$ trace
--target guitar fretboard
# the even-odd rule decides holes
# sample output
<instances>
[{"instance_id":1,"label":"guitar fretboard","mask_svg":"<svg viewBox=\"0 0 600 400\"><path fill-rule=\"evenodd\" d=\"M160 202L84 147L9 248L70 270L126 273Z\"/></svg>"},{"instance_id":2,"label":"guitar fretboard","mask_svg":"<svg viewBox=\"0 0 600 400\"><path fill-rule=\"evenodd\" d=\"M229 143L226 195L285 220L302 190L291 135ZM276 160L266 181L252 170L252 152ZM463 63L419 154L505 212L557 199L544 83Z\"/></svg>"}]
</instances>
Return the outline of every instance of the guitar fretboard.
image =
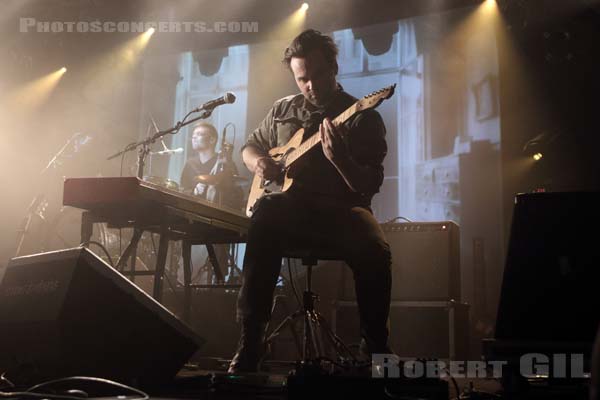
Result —
<instances>
[{"instance_id":1,"label":"guitar fretboard","mask_svg":"<svg viewBox=\"0 0 600 400\"><path fill-rule=\"evenodd\" d=\"M306 140L292 152L288 156L286 159L285 166L287 168L298 159L316 145L320 143L321 139L318 131ZM336 127L344 123L357 112L360 110L360 101L358 101L336 117L332 122Z\"/></svg>"}]
</instances>

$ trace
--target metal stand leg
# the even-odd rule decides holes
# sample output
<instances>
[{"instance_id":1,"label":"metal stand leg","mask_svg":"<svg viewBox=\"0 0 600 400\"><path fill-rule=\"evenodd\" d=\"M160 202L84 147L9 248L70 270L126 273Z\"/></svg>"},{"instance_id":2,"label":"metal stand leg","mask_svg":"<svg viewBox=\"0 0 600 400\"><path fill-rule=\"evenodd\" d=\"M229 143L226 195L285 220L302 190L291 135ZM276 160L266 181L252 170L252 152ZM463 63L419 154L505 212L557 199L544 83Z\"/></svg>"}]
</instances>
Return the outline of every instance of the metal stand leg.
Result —
<instances>
[{"instance_id":1,"label":"metal stand leg","mask_svg":"<svg viewBox=\"0 0 600 400\"><path fill-rule=\"evenodd\" d=\"M80 230L81 239L80 243L85 245L87 247L90 240L93 234L93 229L94 217L90 211L83 211L81 218L81 232Z\"/></svg>"},{"instance_id":2,"label":"metal stand leg","mask_svg":"<svg viewBox=\"0 0 600 400\"><path fill-rule=\"evenodd\" d=\"M183 260L184 282L184 302L183 319L186 323L190 324L191 304L191 273L192 275L191 266L191 242L184 240L182 243L182 256Z\"/></svg>"},{"instance_id":3,"label":"metal stand leg","mask_svg":"<svg viewBox=\"0 0 600 400\"><path fill-rule=\"evenodd\" d=\"M42 221L45 221L45 219L41 213L37 209L43 206L42 202L45 202L45 197L42 193L33 199L28 209L27 215L24 218L21 224L21 226L18 232L17 247L15 251L15 258L21 255L22 248L26 238L29 233L30 226L33 218L35 216L41 217ZM40 250L45 251L43 248Z\"/></svg>"},{"instance_id":4,"label":"metal stand leg","mask_svg":"<svg viewBox=\"0 0 600 400\"><path fill-rule=\"evenodd\" d=\"M237 244L230 244L229 247L227 263L228 263L228 274L227 284L237 284L241 283L241 271L236 263L236 254Z\"/></svg>"},{"instance_id":5,"label":"metal stand leg","mask_svg":"<svg viewBox=\"0 0 600 400\"><path fill-rule=\"evenodd\" d=\"M160 304L162 301L162 293L165 268L168 250L169 240L169 231L168 227L164 226L161 229L158 253L157 258L155 272L154 286L153 291L153 296Z\"/></svg>"},{"instance_id":6,"label":"metal stand leg","mask_svg":"<svg viewBox=\"0 0 600 400\"><path fill-rule=\"evenodd\" d=\"M137 252L137 245L132 248L130 259L130 280L135 283L135 272L136 268ZM138 239L138 243L141 238L142 235L140 233L140 239Z\"/></svg>"},{"instance_id":7,"label":"metal stand leg","mask_svg":"<svg viewBox=\"0 0 600 400\"><path fill-rule=\"evenodd\" d=\"M302 343L297 333L296 328L296 319L303 316L303 310L298 310L293 313L287 316L273 331L265 340L266 348L270 351L271 344L281 333L286 327L289 327L291 333L295 343L297 351L298 356L302 358L303 350ZM276 296L274 303L272 313L275 308L277 304L277 299L284 296Z\"/></svg>"},{"instance_id":8,"label":"metal stand leg","mask_svg":"<svg viewBox=\"0 0 600 400\"><path fill-rule=\"evenodd\" d=\"M131 241L125 249L123 253L119 258L116 264L115 268L119 271L123 271L126 260L130 257L132 253L137 247L139 241L144 231L135 227Z\"/></svg>"},{"instance_id":9,"label":"metal stand leg","mask_svg":"<svg viewBox=\"0 0 600 400\"><path fill-rule=\"evenodd\" d=\"M307 265L306 284L306 289L303 293L303 301L302 308L296 311L284 319L276 329L269 336L266 340L267 345L277 337L286 326L293 326L296 319L302 317L304 322L303 328L304 328L302 344L302 350L298 352L302 359L299 366L307 372L317 370L321 359L326 357L325 349L322 336L324 336L333 348L336 357L351 359L356 362L356 357L348 347L343 342L331 329L322 315L315 310L315 300L319 297L312 290L312 269L313 265Z\"/></svg>"},{"instance_id":10,"label":"metal stand leg","mask_svg":"<svg viewBox=\"0 0 600 400\"><path fill-rule=\"evenodd\" d=\"M218 261L214 248L212 244L205 244L209 257L210 261L213 267L213 271L215 275L217 282L221 283L224 282L224 278L219 264Z\"/></svg>"}]
</instances>

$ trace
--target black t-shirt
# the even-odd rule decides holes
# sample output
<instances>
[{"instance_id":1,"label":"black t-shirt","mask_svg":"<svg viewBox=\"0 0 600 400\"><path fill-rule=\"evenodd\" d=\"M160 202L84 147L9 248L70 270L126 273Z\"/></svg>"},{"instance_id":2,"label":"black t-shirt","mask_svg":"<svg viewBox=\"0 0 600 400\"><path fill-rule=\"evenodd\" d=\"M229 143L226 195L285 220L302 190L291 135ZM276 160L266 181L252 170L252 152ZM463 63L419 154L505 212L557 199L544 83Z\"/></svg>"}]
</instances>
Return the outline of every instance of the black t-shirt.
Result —
<instances>
[{"instance_id":1,"label":"black t-shirt","mask_svg":"<svg viewBox=\"0 0 600 400\"><path fill-rule=\"evenodd\" d=\"M226 183L216 186L208 186L199 197L212 202L238 210L241 210L243 206L244 195L241 187ZM204 163L200 161L199 157L194 157L187 160L182 172L180 181L181 187L184 192L189 194L193 193L194 189L199 182L197 178L198 175L210 175L219 159L218 154L216 154ZM238 171L234 163L229 165L232 174L237 175Z\"/></svg>"},{"instance_id":2,"label":"black t-shirt","mask_svg":"<svg viewBox=\"0 0 600 400\"><path fill-rule=\"evenodd\" d=\"M183 191L187 193L192 193L194 189L199 182L196 177L199 175L206 175L210 174L217 161L217 154L216 154L204 163L203 164L197 155L187 160L181 174L180 184ZM206 198L206 190L205 194L201 197Z\"/></svg>"}]
</instances>

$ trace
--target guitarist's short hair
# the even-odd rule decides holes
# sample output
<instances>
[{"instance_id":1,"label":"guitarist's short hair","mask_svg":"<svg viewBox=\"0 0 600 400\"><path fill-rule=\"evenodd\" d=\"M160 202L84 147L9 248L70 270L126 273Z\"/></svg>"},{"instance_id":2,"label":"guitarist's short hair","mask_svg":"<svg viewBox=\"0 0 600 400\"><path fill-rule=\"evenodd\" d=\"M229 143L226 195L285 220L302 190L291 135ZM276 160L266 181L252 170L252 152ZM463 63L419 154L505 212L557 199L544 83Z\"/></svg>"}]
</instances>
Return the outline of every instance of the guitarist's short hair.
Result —
<instances>
[{"instance_id":1,"label":"guitarist's short hair","mask_svg":"<svg viewBox=\"0 0 600 400\"><path fill-rule=\"evenodd\" d=\"M305 58L312 50L320 50L324 56L326 60L333 68L336 75L338 71L337 55L338 51L337 46L331 37L323 34L319 31L312 29L308 29L298 35L285 50L282 62L290 69L290 65L292 57L301 58Z\"/></svg>"}]
</instances>

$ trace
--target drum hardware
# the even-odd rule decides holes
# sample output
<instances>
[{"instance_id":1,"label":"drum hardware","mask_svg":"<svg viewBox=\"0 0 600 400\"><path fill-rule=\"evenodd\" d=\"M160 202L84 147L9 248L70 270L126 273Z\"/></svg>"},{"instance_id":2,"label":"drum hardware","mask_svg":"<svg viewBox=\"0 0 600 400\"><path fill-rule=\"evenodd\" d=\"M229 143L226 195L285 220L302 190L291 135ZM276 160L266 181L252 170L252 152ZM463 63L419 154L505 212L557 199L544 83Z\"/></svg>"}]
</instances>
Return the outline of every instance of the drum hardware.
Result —
<instances>
[{"instance_id":1,"label":"drum hardware","mask_svg":"<svg viewBox=\"0 0 600 400\"><path fill-rule=\"evenodd\" d=\"M223 171L213 175L208 174L202 175L197 175L196 180L200 183L208 185L213 185L217 186L225 183L225 182L234 184L235 185L242 185L249 180L248 178L238 175L231 175L225 171Z\"/></svg>"},{"instance_id":2,"label":"drum hardware","mask_svg":"<svg viewBox=\"0 0 600 400\"><path fill-rule=\"evenodd\" d=\"M180 191L180 187L178 183L175 181L170 179L157 176L144 176L143 179L144 181L158 185L171 190Z\"/></svg>"}]
</instances>

